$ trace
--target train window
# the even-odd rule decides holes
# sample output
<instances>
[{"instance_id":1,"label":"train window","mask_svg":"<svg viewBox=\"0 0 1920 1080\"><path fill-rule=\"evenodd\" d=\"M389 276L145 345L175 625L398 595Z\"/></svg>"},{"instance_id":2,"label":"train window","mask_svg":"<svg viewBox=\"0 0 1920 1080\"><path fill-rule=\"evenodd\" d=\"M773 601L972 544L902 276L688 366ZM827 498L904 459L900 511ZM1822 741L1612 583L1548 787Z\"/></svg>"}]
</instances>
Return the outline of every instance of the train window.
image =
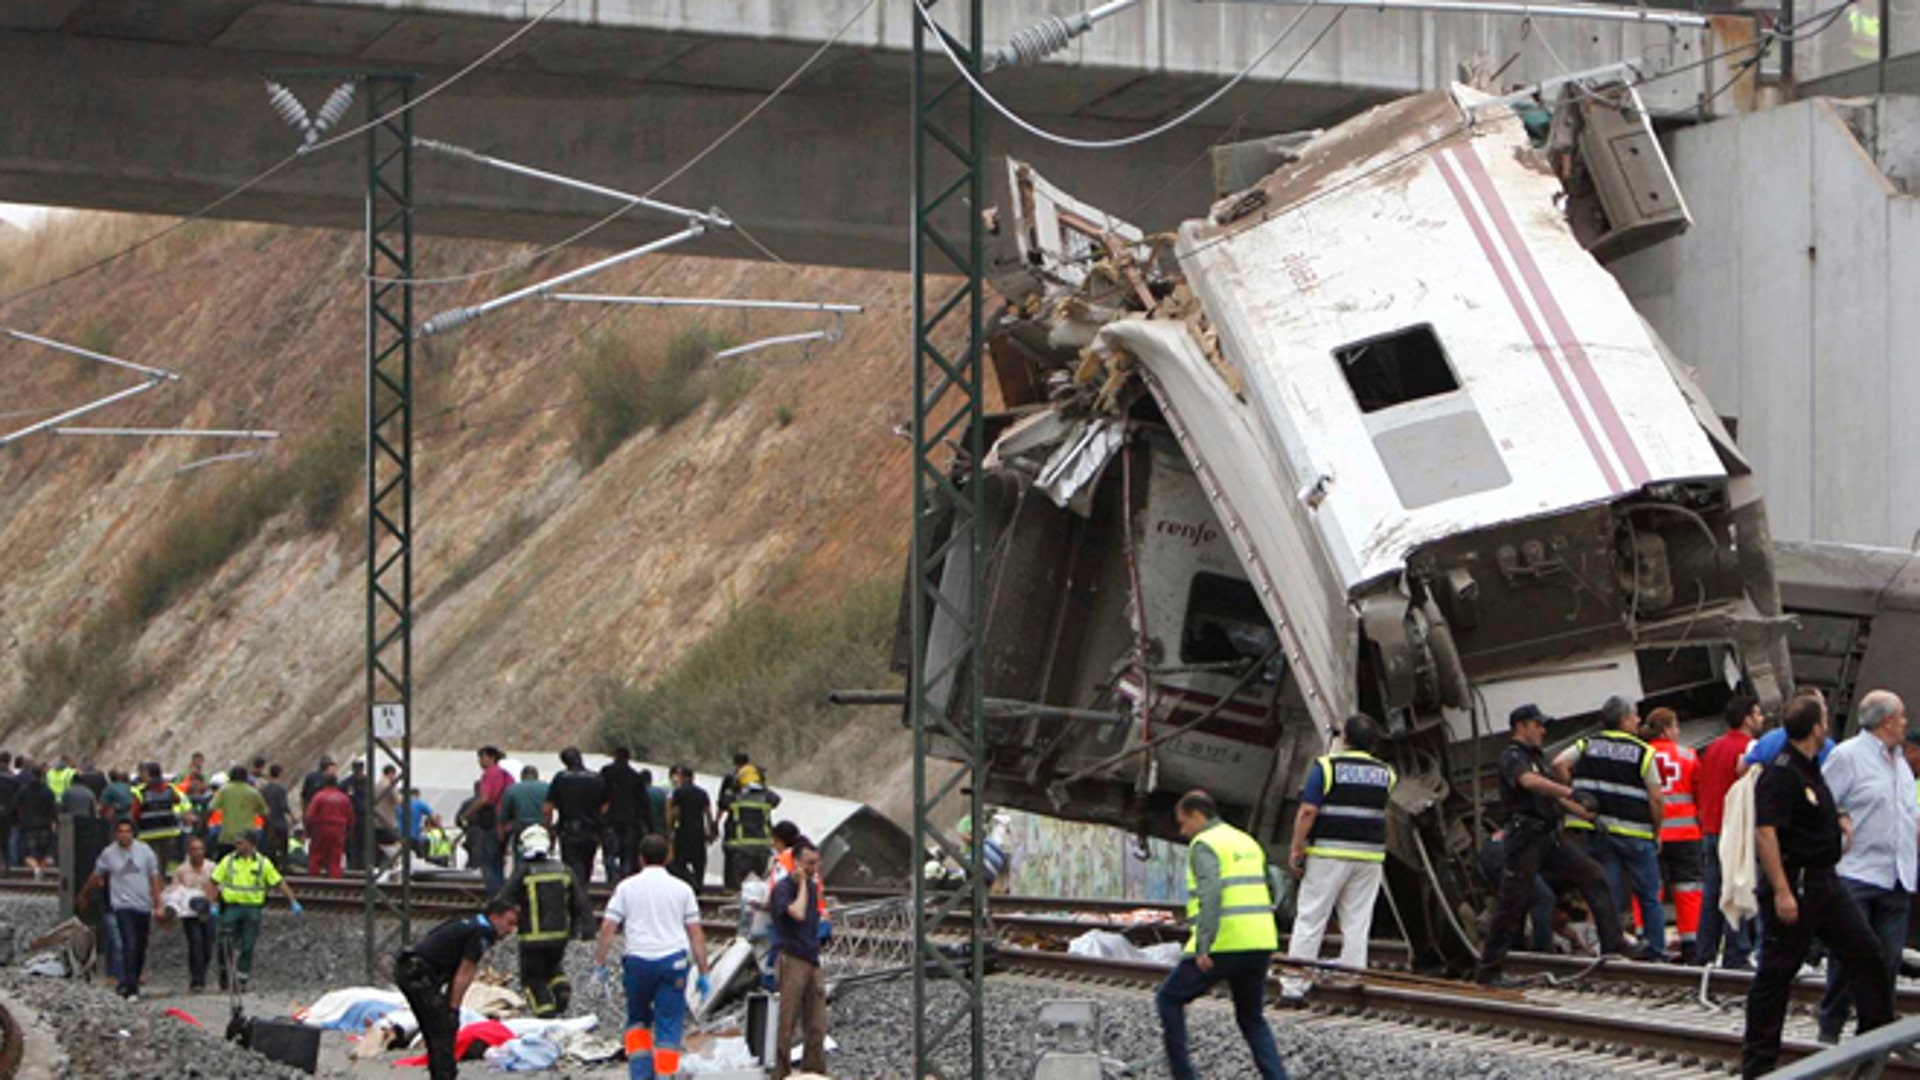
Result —
<instances>
[{"instance_id":1,"label":"train window","mask_svg":"<svg viewBox=\"0 0 1920 1080\"><path fill-rule=\"evenodd\" d=\"M1459 382L1431 325L1423 324L1337 348L1333 354L1363 413L1371 413L1414 401L1460 390Z\"/></svg>"},{"instance_id":2,"label":"train window","mask_svg":"<svg viewBox=\"0 0 1920 1080\"><path fill-rule=\"evenodd\" d=\"M1191 583L1179 657L1184 664L1211 664L1258 658L1265 655L1277 640L1277 635L1251 584L1242 579L1204 572L1195 575Z\"/></svg>"}]
</instances>

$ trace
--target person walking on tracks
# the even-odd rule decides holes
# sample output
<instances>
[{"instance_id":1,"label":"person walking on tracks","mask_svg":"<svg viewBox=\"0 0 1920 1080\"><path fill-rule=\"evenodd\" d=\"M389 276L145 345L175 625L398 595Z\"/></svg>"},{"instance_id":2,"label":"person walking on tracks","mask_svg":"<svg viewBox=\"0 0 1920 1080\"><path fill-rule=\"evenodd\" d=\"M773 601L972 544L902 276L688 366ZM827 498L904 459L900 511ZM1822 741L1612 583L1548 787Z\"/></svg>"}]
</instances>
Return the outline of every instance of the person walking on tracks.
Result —
<instances>
[{"instance_id":1,"label":"person walking on tracks","mask_svg":"<svg viewBox=\"0 0 1920 1080\"><path fill-rule=\"evenodd\" d=\"M443 922L397 956L393 968L395 984L412 1009L427 1051L429 1080L454 1080L459 1072L455 1051L458 1009L488 949L503 938L512 935L518 927L519 913L513 902L502 896L488 901L483 911Z\"/></svg>"},{"instance_id":2,"label":"person walking on tracks","mask_svg":"<svg viewBox=\"0 0 1920 1080\"><path fill-rule=\"evenodd\" d=\"M666 870L668 850L665 839L649 835L640 845L641 871L619 883L606 909L598 936L594 960L597 973L610 974L606 959L616 932L624 936L622 972L627 1007L624 1043L632 1080L671 1076L678 1073L684 1031L689 955L698 972L696 988L702 997L710 993L708 961L698 902L692 888Z\"/></svg>"},{"instance_id":3,"label":"person walking on tracks","mask_svg":"<svg viewBox=\"0 0 1920 1080\"><path fill-rule=\"evenodd\" d=\"M770 898L773 932L778 947L777 978L780 1006L774 1078L785 1078L790 1071L796 1027L801 1031L803 1046L801 1070L817 1074L826 1074L825 1045L828 1021L824 976L821 964L821 920L824 902L819 851L802 836L785 853L792 855L791 871L773 887Z\"/></svg>"},{"instance_id":4,"label":"person walking on tracks","mask_svg":"<svg viewBox=\"0 0 1920 1080\"><path fill-rule=\"evenodd\" d=\"M1315 961L1330 918L1338 908L1342 941L1340 964L1364 972L1368 961L1368 943L1374 909L1383 880L1386 847L1388 802L1397 778L1390 766L1372 755L1380 733L1379 725L1367 715L1356 715L1346 720L1343 732L1346 749L1319 758L1309 771L1296 818L1288 866L1302 877L1288 956ZM1282 983L1283 998L1298 1001L1306 994L1310 983L1294 971Z\"/></svg>"},{"instance_id":5,"label":"person walking on tracks","mask_svg":"<svg viewBox=\"0 0 1920 1080\"><path fill-rule=\"evenodd\" d=\"M709 846L718 834L709 794L696 783L692 766L678 763L670 769L674 785L667 811L671 840L670 872L699 893L704 887Z\"/></svg>"},{"instance_id":6,"label":"person walking on tracks","mask_svg":"<svg viewBox=\"0 0 1920 1080\"><path fill-rule=\"evenodd\" d=\"M1747 997L1742 1076L1753 1077L1772 1071L1778 1062L1783 1025L1793 983L1816 938L1842 963L1863 1033L1893 1021L1893 985L1874 930L1835 870L1845 850L1843 816L1815 760L1827 732L1824 702L1805 696L1789 702L1784 721L1788 744L1763 770L1755 791L1756 848L1761 872L1757 898L1763 914L1760 965Z\"/></svg>"},{"instance_id":7,"label":"person walking on tracks","mask_svg":"<svg viewBox=\"0 0 1920 1080\"><path fill-rule=\"evenodd\" d=\"M1655 773L1662 791L1663 811L1660 828L1659 863L1666 888L1673 902L1680 943L1680 961L1684 964L1695 964L1705 885L1701 825L1696 797L1699 759L1693 748L1677 743L1678 716L1671 708L1653 708L1647 719L1645 734L1654 753Z\"/></svg>"},{"instance_id":8,"label":"person walking on tracks","mask_svg":"<svg viewBox=\"0 0 1920 1080\"><path fill-rule=\"evenodd\" d=\"M1728 793L1745 770L1741 760L1765 723L1760 706L1754 696L1734 696L1723 713L1726 730L1701 753L1695 783L1695 797L1701 833L1704 884L1701 919L1694 957L1696 962L1711 967L1721 963L1724 941L1724 967L1746 970L1753 945L1746 920L1729 922L1720 907L1724 871L1718 855Z\"/></svg>"},{"instance_id":9,"label":"person walking on tracks","mask_svg":"<svg viewBox=\"0 0 1920 1080\"><path fill-rule=\"evenodd\" d=\"M572 988L564 966L567 943L575 937L591 938L592 911L584 884L568 864L551 857L553 844L547 829L533 825L521 833L518 865L501 893L523 913L524 927L519 934L520 978L537 1018L554 1018L565 1014L570 1007Z\"/></svg>"},{"instance_id":10,"label":"person walking on tracks","mask_svg":"<svg viewBox=\"0 0 1920 1080\"><path fill-rule=\"evenodd\" d=\"M309 844L308 863L312 875L343 878L349 838L355 830L356 817L350 797L340 789L336 780L330 776L322 776L313 796L304 809L304 820Z\"/></svg>"},{"instance_id":11,"label":"person walking on tracks","mask_svg":"<svg viewBox=\"0 0 1920 1080\"><path fill-rule=\"evenodd\" d=\"M182 839L185 829L184 819L191 811L191 804L184 794L165 780L161 767L157 762L149 762L144 766L145 780L132 790L137 839L151 847L165 868L177 864L183 855Z\"/></svg>"},{"instance_id":12,"label":"person walking on tracks","mask_svg":"<svg viewBox=\"0 0 1920 1080\"><path fill-rule=\"evenodd\" d=\"M726 818L723 828L723 875L725 888L732 893L750 875L766 877L772 850L773 811L780 803L780 796L758 782L759 771L747 763L736 776L750 776L753 782L742 782L722 805Z\"/></svg>"},{"instance_id":13,"label":"person walking on tracks","mask_svg":"<svg viewBox=\"0 0 1920 1080\"><path fill-rule=\"evenodd\" d=\"M239 835L234 851L219 860L210 877L219 890L219 977L222 988L227 988L229 971L234 971L239 989L244 990L248 985L255 947L262 922L262 914L268 891L277 887L286 899L292 912L297 915L303 911L302 906L274 864L259 851L260 835L252 830Z\"/></svg>"},{"instance_id":14,"label":"person walking on tracks","mask_svg":"<svg viewBox=\"0 0 1920 1080\"><path fill-rule=\"evenodd\" d=\"M1287 1074L1264 1016L1264 996L1270 960L1277 946L1277 928L1273 913L1274 890L1265 853L1257 840L1220 819L1219 807L1209 793L1195 789L1180 798L1174 813L1181 835L1189 841L1187 918L1191 927L1183 959L1160 986L1156 998L1166 1056L1173 1080L1193 1080L1196 1074L1189 1055L1185 1007L1222 980L1230 986L1237 1025L1249 1047L1256 1070L1263 1080L1285 1080Z\"/></svg>"},{"instance_id":15,"label":"person walking on tracks","mask_svg":"<svg viewBox=\"0 0 1920 1080\"><path fill-rule=\"evenodd\" d=\"M129 1001L137 1001L153 919L162 914L162 877L158 859L150 847L136 839L132 821L122 820L114 826L114 841L98 855L93 871L79 893L78 904L84 908L91 892L104 887L108 894L107 918L115 921L121 943L117 992Z\"/></svg>"},{"instance_id":16,"label":"person walking on tracks","mask_svg":"<svg viewBox=\"0 0 1920 1080\"><path fill-rule=\"evenodd\" d=\"M1652 748L1639 737L1642 724L1635 705L1616 695L1601 706L1606 729L1579 739L1556 758L1553 766L1558 779L1597 801L1597 813L1592 820L1577 817L1565 823L1570 833L1585 840L1587 853L1606 873L1616 908L1624 913L1629 889L1639 904L1645 930L1637 957L1649 960L1664 959L1665 927L1658 842L1663 816L1663 797Z\"/></svg>"},{"instance_id":17,"label":"person walking on tracks","mask_svg":"<svg viewBox=\"0 0 1920 1080\"><path fill-rule=\"evenodd\" d=\"M1915 779L1902 751L1909 723L1902 700L1890 691L1874 690L1862 696L1857 712L1858 733L1835 747L1822 768L1823 778L1832 793L1850 841L1834 870L1841 884L1858 905L1878 939L1890 987L1898 973L1908 930L1909 899L1916 887L1916 831L1920 826L1920 808L1915 805ZM1818 1038L1823 1042L1838 1043L1852 1007L1848 963L1839 954L1829 958L1826 989L1819 1008Z\"/></svg>"},{"instance_id":18,"label":"person walking on tracks","mask_svg":"<svg viewBox=\"0 0 1920 1080\"><path fill-rule=\"evenodd\" d=\"M1541 748L1550 718L1534 704L1522 704L1509 714L1511 741L1498 760L1500 803L1507 818L1504 865L1495 908L1474 978L1477 983L1496 985L1503 982L1502 963L1533 902L1535 874L1576 886L1590 910L1604 955L1626 955L1627 949L1617 908L1601 867L1562 837L1562 817L1567 811L1588 819L1596 812L1576 800L1573 788L1552 778Z\"/></svg>"},{"instance_id":19,"label":"person walking on tracks","mask_svg":"<svg viewBox=\"0 0 1920 1080\"><path fill-rule=\"evenodd\" d=\"M547 829L559 845L559 855L583 886L589 882L602 838L602 816L608 804L607 785L600 774L585 769L580 749L569 746L560 755L564 768L548 786L542 810ZM609 881L618 881L612 875L613 863L609 860Z\"/></svg>"},{"instance_id":20,"label":"person walking on tracks","mask_svg":"<svg viewBox=\"0 0 1920 1080\"><path fill-rule=\"evenodd\" d=\"M604 850L608 881L615 884L637 870L638 846L642 837L657 832L665 833L664 815L655 821L649 790L651 775L635 770L631 763L631 751L623 745L613 749L612 759L599 770L606 798Z\"/></svg>"}]
</instances>

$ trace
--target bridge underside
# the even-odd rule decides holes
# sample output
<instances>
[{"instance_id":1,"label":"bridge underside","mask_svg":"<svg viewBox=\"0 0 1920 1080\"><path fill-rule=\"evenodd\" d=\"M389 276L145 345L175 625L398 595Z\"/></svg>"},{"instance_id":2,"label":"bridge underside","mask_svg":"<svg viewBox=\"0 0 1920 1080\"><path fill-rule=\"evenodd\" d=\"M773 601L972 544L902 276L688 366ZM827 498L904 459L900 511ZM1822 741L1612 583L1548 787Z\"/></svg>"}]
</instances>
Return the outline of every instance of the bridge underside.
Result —
<instances>
[{"instance_id":1,"label":"bridge underside","mask_svg":"<svg viewBox=\"0 0 1920 1080\"><path fill-rule=\"evenodd\" d=\"M544 4L469 0L330 0L296 3L274 0L10 0L0 17L0 201L179 215L198 208L292 151L300 138L268 105L262 79L270 73L350 69L418 71L423 91L488 50ZM602 0L567 5L483 68L417 110L415 133L630 191L642 191L693 157L758 103L860 7L859 0L824 0L797 10L786 0L742 0L722 6L681 0ZM1522 33L1553 36L1557 53L1575 68L1697 46L1699 39L1650 27L1581 24L1395 14L1309 12L1288 41L1199 121L1136 148L1102 153L1058 149L995 121L988 134L993 153L1017 155L1085 199L1157 229L1204 210L1212 190L1204 163L1178 176L1229 129L1246 137L1332 124L1369 105L1451 79L1463 59L1516 56L1504 78L1518 81L1555 72ZM903 4L882 0L775 105L659 197L698 207L721 206L787 259L821 264L904 269L910 224L908 70ZM995 74L992 86L1017 112L1050 129L1095 138L1132 133L1191 107L1276 38L1300 9L1247 3L1154 3L1103 24L1059 63ZM597 220L615 204L451 159L422 155L415 173L418 232L551 243ZM341 146L298 163L223 206L216 216L324 227L361 227L364 165L358 147ZM668 222L636 213L596 235L595 246L626 246L660 236ZM1061 5L1007 0L991 38ZM312 109L333 81L283 77ZM695 249L714 254L750 255L737 238L717 234ZM1325 29L1330 30L1283 86L1275 81Z\"/></svg>"}]
</instances>

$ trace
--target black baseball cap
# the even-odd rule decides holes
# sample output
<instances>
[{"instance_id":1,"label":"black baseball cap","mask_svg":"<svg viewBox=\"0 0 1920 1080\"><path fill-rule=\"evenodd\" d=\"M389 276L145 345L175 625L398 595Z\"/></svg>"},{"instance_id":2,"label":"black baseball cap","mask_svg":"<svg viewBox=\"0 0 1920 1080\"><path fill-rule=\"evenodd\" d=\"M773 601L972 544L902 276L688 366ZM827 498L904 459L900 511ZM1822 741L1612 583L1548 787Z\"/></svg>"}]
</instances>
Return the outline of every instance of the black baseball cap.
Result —
<instances>
[{"instance_id":1,"label":"black baseball cap","mask_svg":"<svg viewBox=\"0 0 1920 1080\"><path fill-rule=\"evenodd\" d=\"M1552 723L1555 718L1542 711L1535 703L1525 703L1512 710L1509 717L1509 723L1510 729L1517 728L1521 723L1531 721L1546 725Z\"/></svg>"}]
</instances>

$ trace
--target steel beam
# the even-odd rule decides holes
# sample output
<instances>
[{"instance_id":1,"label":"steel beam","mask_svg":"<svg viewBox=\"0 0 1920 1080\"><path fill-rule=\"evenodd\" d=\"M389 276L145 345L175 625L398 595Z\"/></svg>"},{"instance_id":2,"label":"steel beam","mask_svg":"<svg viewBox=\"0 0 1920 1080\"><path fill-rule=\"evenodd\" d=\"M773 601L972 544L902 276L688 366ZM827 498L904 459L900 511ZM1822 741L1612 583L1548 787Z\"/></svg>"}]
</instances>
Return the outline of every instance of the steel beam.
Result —
<instances>
[{"instance_id":1,"label":"steel beam","mask_svg":"<svg viewBox=\"0 0 1920 1080\"><path fill-rule=\"evenodd\" d=\"M913 734L913 835L916 852L926 852L930 840L963 868L963 886L929 896L923 874L914 877L913 1076L950 1075L963 1054L972 1077L985 1077L983 1006L984 945L988 938L987 883L978 843L962 848L940 823L961 803L975 822L976 840L984 838L986 761L983 656L984 620L984 497L977 469L985 454L983 305L985 117L981 100L947 63L924 20L914 19L911 77L913 226L910 252L914 316L912 533L910 605L914 644L908 711ZM982 70L983 1L963 0L968 18L955 50L976 77ZM953 959L936 948L935 934L955 916L966 926L967 957ZM954 656L929 659L928 648L936 616L951 623ZM957 759L958 774L935 783L928 773L931 759ZM958 998L930 993L937 986L957 988Z\"/></svg>"}]
</instances>

